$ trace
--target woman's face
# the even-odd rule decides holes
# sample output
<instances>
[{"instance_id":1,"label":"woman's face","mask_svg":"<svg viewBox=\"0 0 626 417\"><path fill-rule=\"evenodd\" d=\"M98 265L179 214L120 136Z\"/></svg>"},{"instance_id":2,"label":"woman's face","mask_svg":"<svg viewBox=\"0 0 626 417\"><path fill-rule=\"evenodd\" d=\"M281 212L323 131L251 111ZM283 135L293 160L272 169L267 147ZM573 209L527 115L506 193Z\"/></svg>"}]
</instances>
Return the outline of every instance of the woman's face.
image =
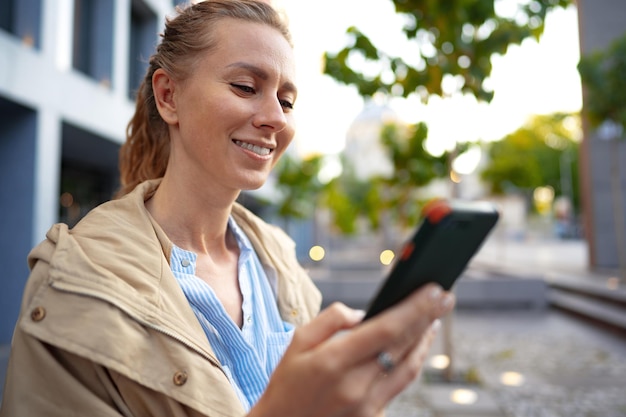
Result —
<instances>
[{"instance_id":1,"label":"woman's face","mask_svg":"<svg viewBox=\"0 0 626 417\"><path fill-rule=\"evenodd\" d=\"M201 56L193 65L191 77L175 85L172 100L175 106L174 123L170 123L171 153L168 172L182 173L186 181L200 187L211 185L235 191L258 188L265 182L271 170L290 143L294 135L294 123L293 108L296 98L294 58L292 48L280 32L268 26L232 19L223 19L215 28L217 47Z\"/></svg>"}]
</instances>

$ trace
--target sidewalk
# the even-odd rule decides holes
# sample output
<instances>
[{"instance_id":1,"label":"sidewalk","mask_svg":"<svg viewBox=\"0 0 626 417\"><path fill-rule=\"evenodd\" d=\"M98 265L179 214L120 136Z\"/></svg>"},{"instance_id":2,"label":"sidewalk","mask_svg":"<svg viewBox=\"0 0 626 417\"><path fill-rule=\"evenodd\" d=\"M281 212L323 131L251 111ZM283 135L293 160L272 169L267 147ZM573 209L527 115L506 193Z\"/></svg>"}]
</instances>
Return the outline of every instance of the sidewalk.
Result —
<instances>
[{"instance_id":1,"label":"sidewalk","mask_svg":"<svg viewBox=\"0 0 626 417\"><path fill-rule=\"evenodd\" d=\"M626 384L626 339L606 332L557 311L548 309L541 311L455 311L451 321L454 373L472 375L472 382L456 381L452 383L438 382L430 376L438 372L433 366L433 359L444 352L440 333L426 363L423 375L391 403L387 411L387 417L588 417L626 417L626 399L624 395Z\"/></svg>"},{"instance_id":2,"label":"sidewalk","mask_svg":"<svg viewBox=\"0 0 626 417\"><path fill-rule=\"evenodd\" d=\"M617 271L596 271L589 269L588 250L586 241L581 239L563 240L552 238L529 238L517 240L492 236L486 242L470 264L470 268L483 269L500 272L517 276L533 276L545 278L566 278L572 280L581 280L598 285L606 286L608 280L617 276Z\"/></svg>"}]
</instances>

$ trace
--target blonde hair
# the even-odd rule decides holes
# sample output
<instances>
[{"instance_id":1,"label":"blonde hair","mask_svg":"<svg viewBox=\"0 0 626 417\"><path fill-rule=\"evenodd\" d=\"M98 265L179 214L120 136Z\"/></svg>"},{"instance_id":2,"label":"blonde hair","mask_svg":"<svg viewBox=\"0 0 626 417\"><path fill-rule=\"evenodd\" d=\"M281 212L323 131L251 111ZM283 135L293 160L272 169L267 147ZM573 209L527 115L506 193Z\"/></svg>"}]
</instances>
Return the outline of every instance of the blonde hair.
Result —
<instances>
[{"instance_id":1,"label":"blonde hair","mask_svg":"<svg viewBox=\"0 0 626 417\"><path fill-rule=\"evenodd\" d=\"M169 157L170 141L168 127L158 112L152 87L152 78L155 71L161 67L175 80L185 80L193 69L194 60L198 58L199 54L215 48L217 41L214 36L214 24L225 18L230 18L268 25L276 29L291 43L291 38L287 26L276 11L268 4L255 0L207 0L202 2L182 8L177 8L177 16L166 20L165 28L162 39L150 61L146 74L137 92L135 112L127 127L126 135L127 139L120 149L119 162L121 187L116 196L120 197L131 191L143 181L162 177L165 173Z\"/></svg>"}]
</instances>

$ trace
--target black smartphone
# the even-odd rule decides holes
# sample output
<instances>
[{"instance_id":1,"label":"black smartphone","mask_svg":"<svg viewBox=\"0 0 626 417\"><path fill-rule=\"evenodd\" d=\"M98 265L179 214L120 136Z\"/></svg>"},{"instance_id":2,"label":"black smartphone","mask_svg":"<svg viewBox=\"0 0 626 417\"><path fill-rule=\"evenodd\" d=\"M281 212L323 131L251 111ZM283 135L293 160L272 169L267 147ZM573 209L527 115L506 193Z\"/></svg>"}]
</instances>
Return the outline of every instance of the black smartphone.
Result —
<instances>
[{"instance_id":1,"label":"black smartphone","mask_svg":"<svg viewBox=\"0 0 626 417\"><path fill-rule=\"evenodd\" d=\"M423 220L410 240L405 243L396 259L388 276L368 307L365 319L372 317L387 308L395 304L426 283L433 282L439 283L445 290L450 290L471 259L478 250L499 218L499 212L496 205L488 202L478 201L434 200L425 205L422 211Z\"/></svg>"}]
</instances>

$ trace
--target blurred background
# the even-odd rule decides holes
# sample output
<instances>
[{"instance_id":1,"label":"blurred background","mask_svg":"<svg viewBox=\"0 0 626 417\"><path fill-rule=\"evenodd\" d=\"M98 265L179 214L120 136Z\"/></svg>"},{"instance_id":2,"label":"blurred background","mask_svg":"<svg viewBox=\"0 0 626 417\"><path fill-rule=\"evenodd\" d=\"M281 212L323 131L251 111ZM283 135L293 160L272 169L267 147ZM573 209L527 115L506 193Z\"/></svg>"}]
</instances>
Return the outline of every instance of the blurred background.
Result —
<instances>
[{"instance_id":1,"label":"blurred background","mask_svg":"<svg viewBox=\"0 0 626 417\"><path fill-rule=\"evenodd\" d=\"M626 3L622 0L466 0L433 2L422 0L356 0L301 2L294 0L276 0L271 3L288 19L293 35L298 68L297 138L267 183L261 190L242 194L241 202L269 221L280 225L296 240L298 256L324 294L325 304L338 300L363 309L393 263L396 250L419 223L421 207L433 197L493 201L502 209L502 218L455 288L459 302L455 313L447 318L424 376L391 406L390 416L626 416L623 388L626 383L626 108ZM117 154L134 107L134 96L165 20L183 0L0 0L0 263L3 269L0 297L0 379L4 376L10 341L28 271L25 258L54 222L77 223L90 209L111 198L118 186Z\"/></svg>"}]
</instances>

